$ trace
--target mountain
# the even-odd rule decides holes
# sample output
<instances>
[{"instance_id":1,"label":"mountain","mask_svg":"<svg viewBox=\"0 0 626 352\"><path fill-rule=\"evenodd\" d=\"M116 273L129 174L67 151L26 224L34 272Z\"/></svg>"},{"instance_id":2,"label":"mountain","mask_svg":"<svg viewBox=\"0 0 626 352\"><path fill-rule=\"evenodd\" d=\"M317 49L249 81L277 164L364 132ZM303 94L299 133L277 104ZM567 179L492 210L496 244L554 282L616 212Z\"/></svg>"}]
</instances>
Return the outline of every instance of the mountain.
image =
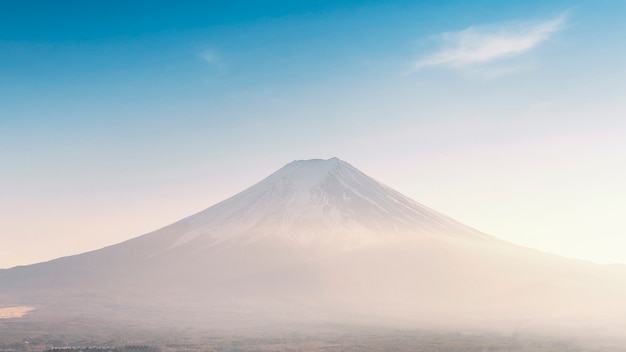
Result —
<instances>
[{"instance_id":1,"label":"mountain","mask_svg":"<svg viewBox=\"0 0 626 352\"><path fill-rule=\"evenodd\" d=\"M408 198L364 174L346 162L334 158L327 160L294 161L248 189L205 210L151 233L99 250L47 262L0 271L0 297L5 305L35 306L36 310L24 319L35 321L81 318L114 321L188 322L236 326L321 322L418 326L453 326L549 325L622 324L626 315L626 273L604 266L560 257L511 244L461 224Z\"/></svg>"}]
</instances>

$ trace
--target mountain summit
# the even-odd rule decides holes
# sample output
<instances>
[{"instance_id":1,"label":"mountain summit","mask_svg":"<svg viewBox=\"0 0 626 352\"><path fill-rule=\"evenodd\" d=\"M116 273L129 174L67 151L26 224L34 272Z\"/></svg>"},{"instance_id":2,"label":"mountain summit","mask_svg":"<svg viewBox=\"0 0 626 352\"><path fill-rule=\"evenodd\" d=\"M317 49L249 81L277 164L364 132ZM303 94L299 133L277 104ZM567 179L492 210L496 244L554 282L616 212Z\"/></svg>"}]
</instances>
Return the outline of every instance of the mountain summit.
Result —
<instances>
[{"instance_id":1,"label":"mountain summit","mask_svg":"<svg viewBox=\"0 0 626 352\"><path fill-rule=\"evenodd\" d=\"M457 222L418 203L367 176L345 161L334 158L326 160L317 159L293 161L252 187L202 212L184 220L190 229L175 241L172 248L187 244L206 246L239 241L249 242L262 241L265 237L280 238L302 247L313 246L323 246L346 250L394 236L454 236L485 239L489 237Z\"/></svg>"},{"instance_id":2,"label":"mountain summit","mask_svg":"<svg viewBox=\"0 0 626 352\"><path fill-rule=\"evenodd\" d=\"M465 226L410 199L364 174L346 162L334 159L294 161L244 191L209 208L156 231L109 247L44 263L0 271L0 298L5 305L37 307L28 319L51 320L80 318L96 320L207 324L214 326L266 325L269 321L287 323L364 323L439 326L490 324L519 326L530 321L554 324L598 322L623 323L626 315L626 277L623 272L590 263L568 259L511 244Z\"/></svg>"}]
</instances>

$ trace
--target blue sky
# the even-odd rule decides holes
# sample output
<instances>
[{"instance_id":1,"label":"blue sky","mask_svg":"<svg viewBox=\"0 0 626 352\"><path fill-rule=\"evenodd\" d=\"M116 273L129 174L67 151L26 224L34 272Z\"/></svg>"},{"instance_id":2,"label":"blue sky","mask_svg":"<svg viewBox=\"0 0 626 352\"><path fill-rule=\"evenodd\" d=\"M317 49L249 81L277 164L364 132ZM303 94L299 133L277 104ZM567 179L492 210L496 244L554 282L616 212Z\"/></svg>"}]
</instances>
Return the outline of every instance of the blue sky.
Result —
<instances>
[{"instance_id":1,"label":"blue sky","mask_svg":"<svg viewBox=\"0 0 626 352\"><path fill-rule=\"evenodd\" d=\"M193 1L0 1L0 237L0 267L29 263L96 248L148 232L213 204L237 192L294 159L338 157L417 200L481 230L520 244L569 256L603 262L625 261L626 227L620 218L626 209L626 124L626 45L626 3L619 1Z\"/></svg>"}]
</instances>

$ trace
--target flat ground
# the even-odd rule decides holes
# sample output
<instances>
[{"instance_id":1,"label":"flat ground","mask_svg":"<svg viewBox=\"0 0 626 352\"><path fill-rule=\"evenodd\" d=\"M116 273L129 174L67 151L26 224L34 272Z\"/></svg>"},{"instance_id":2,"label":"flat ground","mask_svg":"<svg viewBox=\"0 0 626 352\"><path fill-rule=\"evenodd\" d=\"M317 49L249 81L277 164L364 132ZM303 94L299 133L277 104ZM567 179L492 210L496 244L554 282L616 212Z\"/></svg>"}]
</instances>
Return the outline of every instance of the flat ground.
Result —
<instances>
[{"instance_id":1,"label":"flat ground","mask_svg":"<svg viewBox=\"0 0 626 352\"><path fill-rule=\"evenodd\" d=\"M340 352L360 351L377 352L389 351L436 352L474 352L624 352L624 341L610 341L606 339L585 339L574 336L553 336L540 334L456 332L403 330L382 328L320 327L305 330L297 329L289 330L265 328L261 330L224 330L187 328L148 328L144 326L106 326L80 321L67 322L63 324L53 324L26 322L19 323L19 319L6 319L0 325L0 352L42 352L55 347L67 346L76 348L77 352L88 346L99 347L149 346L153 351L168 352L258 352L271 351L294 352L317 351Z\"/></svg>"}]
</instances>

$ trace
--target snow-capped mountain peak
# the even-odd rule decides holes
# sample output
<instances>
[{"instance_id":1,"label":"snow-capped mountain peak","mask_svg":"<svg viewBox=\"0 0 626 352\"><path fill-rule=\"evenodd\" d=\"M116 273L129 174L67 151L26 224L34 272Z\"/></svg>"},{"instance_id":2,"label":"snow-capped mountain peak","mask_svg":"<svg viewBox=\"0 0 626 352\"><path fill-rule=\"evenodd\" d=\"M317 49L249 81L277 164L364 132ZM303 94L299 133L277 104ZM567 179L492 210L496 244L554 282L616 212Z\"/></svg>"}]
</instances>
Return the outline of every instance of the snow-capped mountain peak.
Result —
<instances>
[{"instance_id":1,"label":"snow-capped mountain peak","mask_svg":"<svg viewBox=\"0 0 626 352\"><path fill-rule=\"evenodd\" d=\"M465 236L469 238L486 238L489 237L450 219L408 198L367 176L348 163L337 158L325 160L319 159L293 161L250 188L185 220L191 229L175 240L171 248L192 243L202 246L211 246L227 242L249 243L269 238L278 238L301 246L330 247L349 249L395 236Z\"/></svg>"},{"instance_id":2,"label":"snow-capped mountain peak","mask_svg":"<svg viewBox=\"0 0 626 352\"><path fill-rule=\"evenodd\" d=\"M589 263L571 260L511 244L473 230L408 198L367 176L346 162L335 158L327 160L303 160L290 163L250 188L197 214L153 232L109 247L40 264L0 271L0 295L4 300L37 307L41 317L94 318L96 322L108 317L115 324L133 319L153 324L154 316L170 323L175 317L185 324L208 323L221 327L225 321L240 327L250 323L265 327L270 320L292 324L302 321L345 323L367 321L414 324L429 324L440 319L456 329L460 321L476 327L477 322L501 324L544 320L559 324L575 321L585 324L602 320L607 323L593 328L623 327L626 314L626 279L622 272Z\"/></svg>"}]
</instances>

